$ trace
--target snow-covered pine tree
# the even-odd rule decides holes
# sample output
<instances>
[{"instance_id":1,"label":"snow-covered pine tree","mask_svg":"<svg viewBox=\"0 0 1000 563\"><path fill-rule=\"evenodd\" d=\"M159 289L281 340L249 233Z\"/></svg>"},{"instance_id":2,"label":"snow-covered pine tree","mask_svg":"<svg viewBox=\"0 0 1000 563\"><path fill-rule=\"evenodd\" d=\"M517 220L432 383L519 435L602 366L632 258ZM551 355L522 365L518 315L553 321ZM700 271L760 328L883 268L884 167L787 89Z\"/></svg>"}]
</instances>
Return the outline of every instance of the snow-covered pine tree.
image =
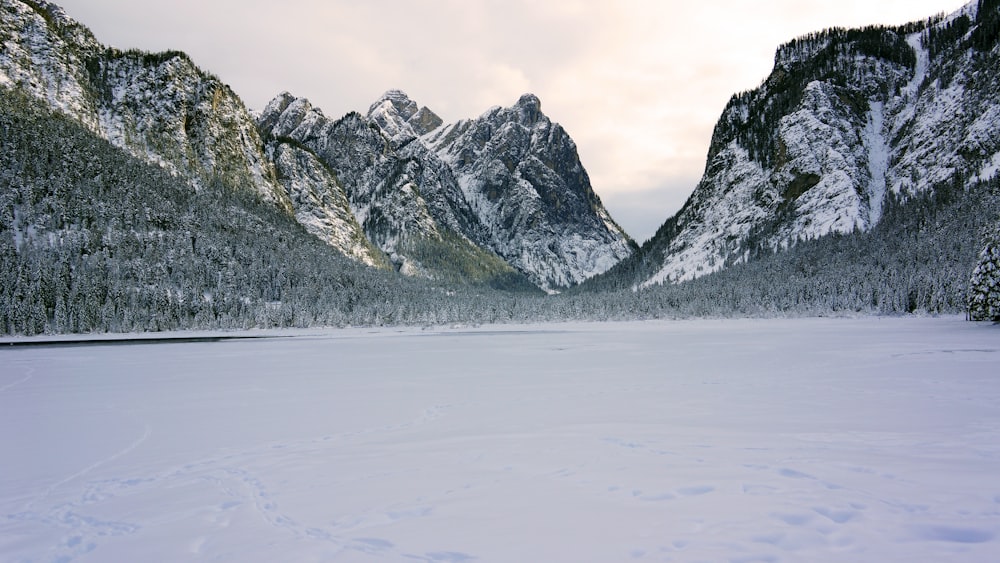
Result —
<instances>
[{"instance_id":1,"label":"snow-covered pine tree","mask_svg":"<svg viewBox=\"0 0 1000 563\"><path fill-rule=\"evenodd\" d=\"M971 320L980 321L987 320L1000 321L1000 222L991 231L986 234L984 247L980 254L979 261L972 274L969 286L969 316Z\"/></svg>"}]
</instances>

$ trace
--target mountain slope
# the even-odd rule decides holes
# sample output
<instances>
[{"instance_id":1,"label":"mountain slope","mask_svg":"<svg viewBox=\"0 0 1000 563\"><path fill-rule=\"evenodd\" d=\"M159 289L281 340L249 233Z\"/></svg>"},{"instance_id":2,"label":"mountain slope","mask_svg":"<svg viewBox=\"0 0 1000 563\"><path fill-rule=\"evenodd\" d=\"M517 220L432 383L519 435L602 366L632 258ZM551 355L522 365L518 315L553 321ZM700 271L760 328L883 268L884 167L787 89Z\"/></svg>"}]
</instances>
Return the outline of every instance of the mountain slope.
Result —
<instances>
[{"instance_id":1,"label":"mountain slope","mask_svg":"<svg viewBox=\"0 0 1000 563\"><path fill-rule=\"evenodd\" d=\"M278 182L290 198L296 220L309 232L353 259L372 267L389 268L389 263L386 256L367 239L351 210L346 193L335 173L331 170L311 151L290 139L274 139L266 145L266 154L275 167Z\"/></svg>"},{"instance_id":2,"label":"mountain slope","mask_svg":"<svg viewBox=\"0 0 1000 563\"><path fill-rule=\"evenodd\" d=\"M438 309L444 320L453 300L442 292L389 272L356 264L308 233L285 212L251 194L215 184L196 189L188 181L110 144L75 120L20 92L0 87L0 205L0 333L143 331L194 328L233 328L326 325L412 321L420 311L404 314L416 301L426 310Z\"/></svg>"},{"instance_id":3,"label":"mountain slope","mask_svg":"<svg viewBox=\"0 0 1000 563\"><path fill-rule=\"evenodd\" d=\"M988 179L1000 166L1000 51L996 45L1000 6L995 0L973 2L951 16L894 28L833 29L797 39L777 49L773 72L758 88L732 97L714 131L704 175L683 208L632 258L619 265L614 274L640 285L690 280L752 257L762 250L776 250L827 234L871 230L880 220L890 200L905 200L955 178Z\"/></svg>"}]
</instances>

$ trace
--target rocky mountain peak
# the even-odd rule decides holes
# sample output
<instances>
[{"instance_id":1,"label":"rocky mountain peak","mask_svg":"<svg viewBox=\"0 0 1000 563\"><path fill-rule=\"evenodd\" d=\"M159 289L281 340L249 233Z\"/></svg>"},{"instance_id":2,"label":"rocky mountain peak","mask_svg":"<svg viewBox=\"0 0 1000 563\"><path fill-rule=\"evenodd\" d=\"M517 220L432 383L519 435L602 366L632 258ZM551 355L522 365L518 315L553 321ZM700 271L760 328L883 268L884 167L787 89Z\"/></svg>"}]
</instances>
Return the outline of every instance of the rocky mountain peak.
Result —
<instances>
[{"instance_id":1,"label":"rocky mountain peak","mask_svg":"<svg viewBox=\"0 0 1000 563\"><path fill-rule=\"evenodd\" d=\"M419 111L419 105L414 101L403 91L398 89L390 89L383 94L379 99L370 106L368 114L370 115L374 113L386 103L390 104L392 108L403 120L407 120Z\"/></svg>"},{"instance_id":2,"label":"rocky mountain peak","mask_svg":"<svg viewBox=\"0 0 1000 563\"><path fill-rule=\"evenodd\" d=\"M386 92L374 103L369 107L368 118L376 123L397 144L409 141L415 137L424 135L434 130L442 124L443 120L427 107L421 107L404 92L397 89L393 89Z\"/></svg>"},{"instance_id":3,"label":"rocky mountain peak","mask_svg":"<svg viewBox=\"0 0 1000 563\"><path fill-rule=\"evenodd\" d=\"M136 50L121 51L102 45L53 3L27 0L0 0L0 85L16 87L75 118L102 137L140 158L165 168L199 188L219 186L253 190L295 218L307 230L349 256L370 265L392 266L404 273L436 278L518 285L532 283L549 290L570 286L605 270L633 251L634 244L611 219L593 192L572 141L559 126L543 115L538 97L526 93L512 107L493 109L479 118L445 126L439 116L398 89L386 91L363 115L355 112L330 120L307 99L282 91L255 116L223 81L201 70L178 50L154 54Z\"/></svg>"},{"instance_id":4,"label":"rocky mountain peak","mask_svg":"<svg viewBox=\"0 0 1000 563\"><path fill-rule=\"evenodd\" d=\"M544 289L551 290L576 284L587 278L605 271L632 253L634 243L611 218L592 189L573 142L563 129L542 114L540 100L534 94L525 94L510 108L492 108L476 119L463 121L443 127L422 139L442 160L450 164L465 197L486 228L492 249Z\"/></svg>"},{"instance_id":5,"label":"rocky mountain peak","mask_svg":"<svg viewBox=\"0 0 1000 563\"><path fill-rule=\"evenodd\" d=\"M269 102L258 118L258 126L263 133L276 137L291 137L296 129L302 127L310 127L317 121L326 121L320 109L314 107L310 101L306 98L294 96L288 92L283 92Z\"/></svg>"},{"instance_id":6,"label":"rocky mountain peak","mask_svg":"<svg viewBox=\"0 0 1000 563\"><path fill-rule=\"evenodd\" d=\"M279 94L268 103L258 117L258 122L261 129L269 131L274 129L277 121L280 117L297 98L289 92L285 91Z\"/></svg>"},{"instance_id":7,"label":"rocky mountain peak","mask_svg":"<svg viewBox=\"0 0 1000 563\"><path fill-rule=\"evenodd\" d=\"M538 97L531 93L527 93L522 95L514 106L518 113L520 122L527 126L533 125L539 121L544 116L541 111L541 103Z\"/></svg>"}]
</instances>

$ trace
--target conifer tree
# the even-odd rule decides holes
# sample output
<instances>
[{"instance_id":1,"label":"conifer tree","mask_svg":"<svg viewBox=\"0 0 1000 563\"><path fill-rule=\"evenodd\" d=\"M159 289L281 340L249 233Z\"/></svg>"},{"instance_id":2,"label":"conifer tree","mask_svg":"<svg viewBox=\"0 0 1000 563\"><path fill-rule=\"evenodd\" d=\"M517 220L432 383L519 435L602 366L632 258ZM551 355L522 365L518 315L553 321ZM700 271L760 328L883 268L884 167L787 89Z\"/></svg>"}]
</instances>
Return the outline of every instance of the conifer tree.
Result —
<instances>
[{"instance_id":1,"label":"conifer tree","mask_svg":"<svg viewBox=\"0 0 1000 563\"><path fill-rule=\"evenodd\" d=\"M1000 321L1000 223L991 232L987 233L985 246L981 252L979 262L971 275L969 290L969 319L978 321L987 320Z\"/></svg>"}]
</instances>

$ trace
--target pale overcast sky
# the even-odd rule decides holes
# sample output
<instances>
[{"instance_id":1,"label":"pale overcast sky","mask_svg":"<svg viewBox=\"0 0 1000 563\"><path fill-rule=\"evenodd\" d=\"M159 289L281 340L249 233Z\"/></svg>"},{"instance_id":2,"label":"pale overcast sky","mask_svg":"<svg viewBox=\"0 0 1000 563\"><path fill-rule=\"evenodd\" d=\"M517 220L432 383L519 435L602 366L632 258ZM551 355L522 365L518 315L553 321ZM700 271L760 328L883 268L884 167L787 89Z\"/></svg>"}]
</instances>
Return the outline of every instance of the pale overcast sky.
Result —
<instances>
[{"instance_id":1,"label":"pale overcast sky","mask_svg":"<svg viewBox=\"0 0 1000 563\"><path fill-rule=\"evenodd\" d=\"M513 104L523 92L536 93L547 116L563 125L575 141L594 188L619 223L640 243L649 237L662 222L681 207L702 174L713 125L732 94L755 87L770 73L776 46L793 38L822 28L904 23L962 7L962 0L778 0L754 2L739 0L422 0L197 0L147 1L125 0L56 0L70 15L93 30L100 42L122 48L186 51L201 68L216 74L257 111L282 90L308 98L331 118L366 109L387 89L399 88L449 122L479 115L492 106Z\"/></svg>"}]
</instances>

